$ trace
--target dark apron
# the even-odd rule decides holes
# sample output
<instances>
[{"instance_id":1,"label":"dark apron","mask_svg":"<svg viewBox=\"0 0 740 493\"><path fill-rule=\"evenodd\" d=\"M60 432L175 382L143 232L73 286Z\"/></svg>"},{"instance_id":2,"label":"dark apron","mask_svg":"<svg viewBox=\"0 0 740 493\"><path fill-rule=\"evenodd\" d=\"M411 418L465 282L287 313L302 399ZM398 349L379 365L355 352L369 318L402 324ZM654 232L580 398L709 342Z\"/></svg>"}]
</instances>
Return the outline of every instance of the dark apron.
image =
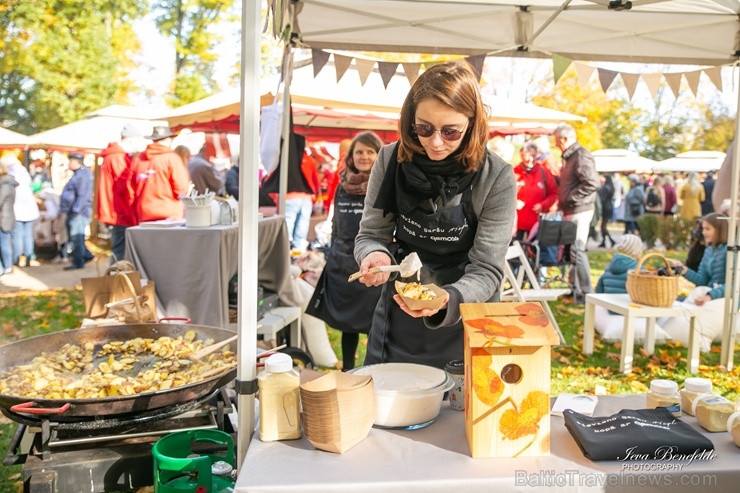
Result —
<instances>
[{"instance_id":1,"label":"dark apron","mask_svg":"<svg viewBox=\"0 0 740 493\"><path fill-rule=\"evenodd\" d=\"M473 246L477 227L477 218L472 206L472 187L475 182L463 192L460 204L450 209L428 213L418 207L407 214L397 214L396 238L398 247L395 257L398 263L411 252L417 252L423 264L421 275L421 283L433 283L442 286L456 282L463 276L466 266L470 263L468 253ZM386 362L409 362L443 368L445 364L454 359L463 359L463 330L461 322L434 330L426 327L422 318L413 318L402 311L392 297L395 292L394 283L386 283L373 317L373 323L369 338L365 364L374 364Z\"/></svg>"},{"instance_id":2,"label":"dark apron","mask_svg":"<svg viewBox=\"0 0 740 493\"><path fill-rule=\"evenodd\" d=\"M354 241L358 231L364 205L364 196L350 195L339 189L335 199L335 214L333 223L332 244L327 256L327 262L316 286L312 298L305 312L322 320L333 328L345 332L366 333L370 331L373 313L381 293L381 287L369 288L359 282L348 283L348 277L359 269L354 256Z\"/></svg>"}]
</instances>

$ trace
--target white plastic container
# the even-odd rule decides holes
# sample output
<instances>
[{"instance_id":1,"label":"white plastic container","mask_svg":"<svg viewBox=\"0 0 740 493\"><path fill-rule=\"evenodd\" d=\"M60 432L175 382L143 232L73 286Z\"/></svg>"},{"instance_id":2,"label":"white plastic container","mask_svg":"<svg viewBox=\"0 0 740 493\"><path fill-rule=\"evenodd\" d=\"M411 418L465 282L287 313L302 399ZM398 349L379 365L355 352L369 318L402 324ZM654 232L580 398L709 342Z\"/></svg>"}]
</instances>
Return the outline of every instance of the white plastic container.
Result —
<instances>
[{"instance_id":1,"label":"white plastic container","mask_svg":"<svg viewBox=\"0 0 740 493\"><path fill-rule=\"evenodd\" d=\"M268 441L297 439L301 437L301 431L299 401L300 397L299 390L300 378L298 374L293 368L293 360L289 355L282 353L276 353L267 358L265 362L265 370L258 375L260 412L260 440Z\"/></svg>"},{"instance_id":2,"label":"white plastic container","mask_svg":"<svg viewBox=\"0 0 740 493\"><path fill-rule=\"evenodd\" d=\"M373 379L376 404L376 413L375 426L385 428L397 428L412 429L421 428L430 424L439 415L444 394L454 386L455 380L445 371L429 366L407 363L386 363L356 368L350 372L360 375L371 375Z\"/></svg>"},{"instance_id":3,"label":"white plastic container","mask_svg":"<svg viewBox=\"0 0 740 493\"><path fill-rule=\"evenodd\" d=\"M662 379L652 380L650 384L650 389L646 396L646 404L648 409L653 409L661 407L665 408L676 417L681 417L681 397L678 392L678 386L676 382Z\"/></svg>"},{"instance_id":4,"label":"white plastic container","mask_svg":"<svg viewBox=\"0 0 740 493\"><path fill-rule=\"evenodd\" d=\"M734 442L736 446L740 447L740 412L735 412L728 418L727 423L727 430L731 435Z\"/></svg>"},{"instance_id":5,"label":"white plastic container","mask_svg":"<svg viewBox=\"0 0 740 493\"><path fill-rule=\"evenodd\" d=\"M211 226L212 214L211 204L204 206L185 206L185 216L186 226L192 228L207 227Z\"/></svg>"},{"instance_id":6,"label":"white plastic container","mask_svg":"<svg viewBox=\"0 0 740 493\"><path fill-rule=\"evenodd\" d=\"M696 399L707 396L713 395L712 388L712 384L711 380L704 378L687 378L684 383L684 388L680 390L681 398L682 410L689 415L694 416L693 411L693 404Z\"/></svg>"}]
</instances>

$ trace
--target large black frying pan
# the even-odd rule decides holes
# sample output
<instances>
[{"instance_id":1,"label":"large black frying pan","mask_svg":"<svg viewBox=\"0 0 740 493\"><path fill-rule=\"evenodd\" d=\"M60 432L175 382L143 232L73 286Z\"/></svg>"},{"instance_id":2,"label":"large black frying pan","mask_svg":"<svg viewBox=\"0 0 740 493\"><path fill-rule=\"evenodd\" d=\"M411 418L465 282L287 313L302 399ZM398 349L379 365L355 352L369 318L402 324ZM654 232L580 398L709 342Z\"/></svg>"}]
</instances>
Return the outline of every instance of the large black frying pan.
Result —
<instances>
[{"instance_id":1,"label":"large black frying pan","mask_svg":"<svg viewBox=\"0 0 740 493\"><path fill-rule=\"evenodd\" d=\"M42 414L38 408L42 408L52 415L52 419L58 421L75 421L97 417L109 417L135 414L190 402L206 396L235 378L236 367L221 374L215 375L194 383L159 391L123 396L83 399L31 399L15 396L0 394L0 408L10 410L14 406L27 404L30 409L26 411L13 409L14 413L32 412L36 414ZM138 324L94 327L53 333L33 337L0 346L0 374L18 365L28 363L42 352L52 353L62 348L65 343L80 345L90 342L94 344L96 353L106 343L114 341L124 341L139 337L156 339L163 336L175 338L182 336L190 329L196 332L196 340L212 339L217 343L235 335L232 331L219 328L194 325L158 323L154 324Z\"/></svg>"}]
</instances>

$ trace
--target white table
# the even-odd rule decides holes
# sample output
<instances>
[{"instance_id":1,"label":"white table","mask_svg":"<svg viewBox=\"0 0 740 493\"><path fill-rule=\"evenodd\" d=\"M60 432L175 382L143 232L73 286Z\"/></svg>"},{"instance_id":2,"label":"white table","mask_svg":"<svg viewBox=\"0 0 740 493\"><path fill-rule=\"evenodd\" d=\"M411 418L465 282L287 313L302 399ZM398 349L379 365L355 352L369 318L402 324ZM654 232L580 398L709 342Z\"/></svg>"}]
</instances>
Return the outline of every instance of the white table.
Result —
<instances>
[{"instance_id":1,"label":"white table","mask_svg":"<svg viewBox=\"0 0 740 493\"><path fill-rule=\"evenodd\" d=\"M646 318L645 350L650 354L654 353L655 339L655 322L658 317L688 317L690 321L690 330L688 354L687 358L690 373L696 373L699 365L699 342L695 329L695 313L685 306L675 304L671 307L656 307L638 304L631 301L628 294L587 294L585 302L585 317L582 354L587 355L593 354L595 325L595 306L601 306L625 317L621 351L620 372L625 373L632 373L634 342L634 322L636 318Z\"/></svg>"},{"instance_id":2,"label":"white table","mask_svg":"<svg viewBox=\"0 0 740 493\"><path fill-rule=\"evenodd\" d=\"M545 457L471 459L465 434L464 413L451 409L445 401L438 419L430 427L412 431L394 431L373 428L365 439L343 454L336 454L315 450L305 437L298 440L262 443L257 432L253 437L237 478L234 493L275 493L298 492L325 493L452 493L693 493L705 491L716 493L736 492L740 483L740 470L737 465L740 452L727 433L709 433L700 428L694 417L683 415L680 419L714 442L716 461L681 461L680 467L668 470L647 467L641 470L625 470L623 461L591 461L585 457L566 428L562 417L551 416L551 454ZM594 415L607 417L624 409L640 409L645 407L645 395L600 396ZM660 465L660 461L640 461L639 465ZM551 484L541 484L549 479Z\"/></svg>"}]
</instances>

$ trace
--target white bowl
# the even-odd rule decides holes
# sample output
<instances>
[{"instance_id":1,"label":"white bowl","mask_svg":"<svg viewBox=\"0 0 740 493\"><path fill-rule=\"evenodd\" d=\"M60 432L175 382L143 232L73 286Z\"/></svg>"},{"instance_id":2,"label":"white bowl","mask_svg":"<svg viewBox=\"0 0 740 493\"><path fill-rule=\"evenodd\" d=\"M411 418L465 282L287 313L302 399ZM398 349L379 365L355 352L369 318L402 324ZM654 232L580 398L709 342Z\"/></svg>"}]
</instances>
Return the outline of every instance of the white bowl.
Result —
<instances>
[{"instance_id":1,"label":"white bowl","mask_svg":"<svg viewBox=\"0 0 740 493\"><path fill-rule=\"evenodd\" d=\"M350 371L357 374L373 376L376 410L375 426L385 428L400 428L411 429L420 428L430 424L439 414L444 394L454 386L454 379L443 370L427 366L408 363L386 363L357 368Z\"/></svg>"}]
</instances>

